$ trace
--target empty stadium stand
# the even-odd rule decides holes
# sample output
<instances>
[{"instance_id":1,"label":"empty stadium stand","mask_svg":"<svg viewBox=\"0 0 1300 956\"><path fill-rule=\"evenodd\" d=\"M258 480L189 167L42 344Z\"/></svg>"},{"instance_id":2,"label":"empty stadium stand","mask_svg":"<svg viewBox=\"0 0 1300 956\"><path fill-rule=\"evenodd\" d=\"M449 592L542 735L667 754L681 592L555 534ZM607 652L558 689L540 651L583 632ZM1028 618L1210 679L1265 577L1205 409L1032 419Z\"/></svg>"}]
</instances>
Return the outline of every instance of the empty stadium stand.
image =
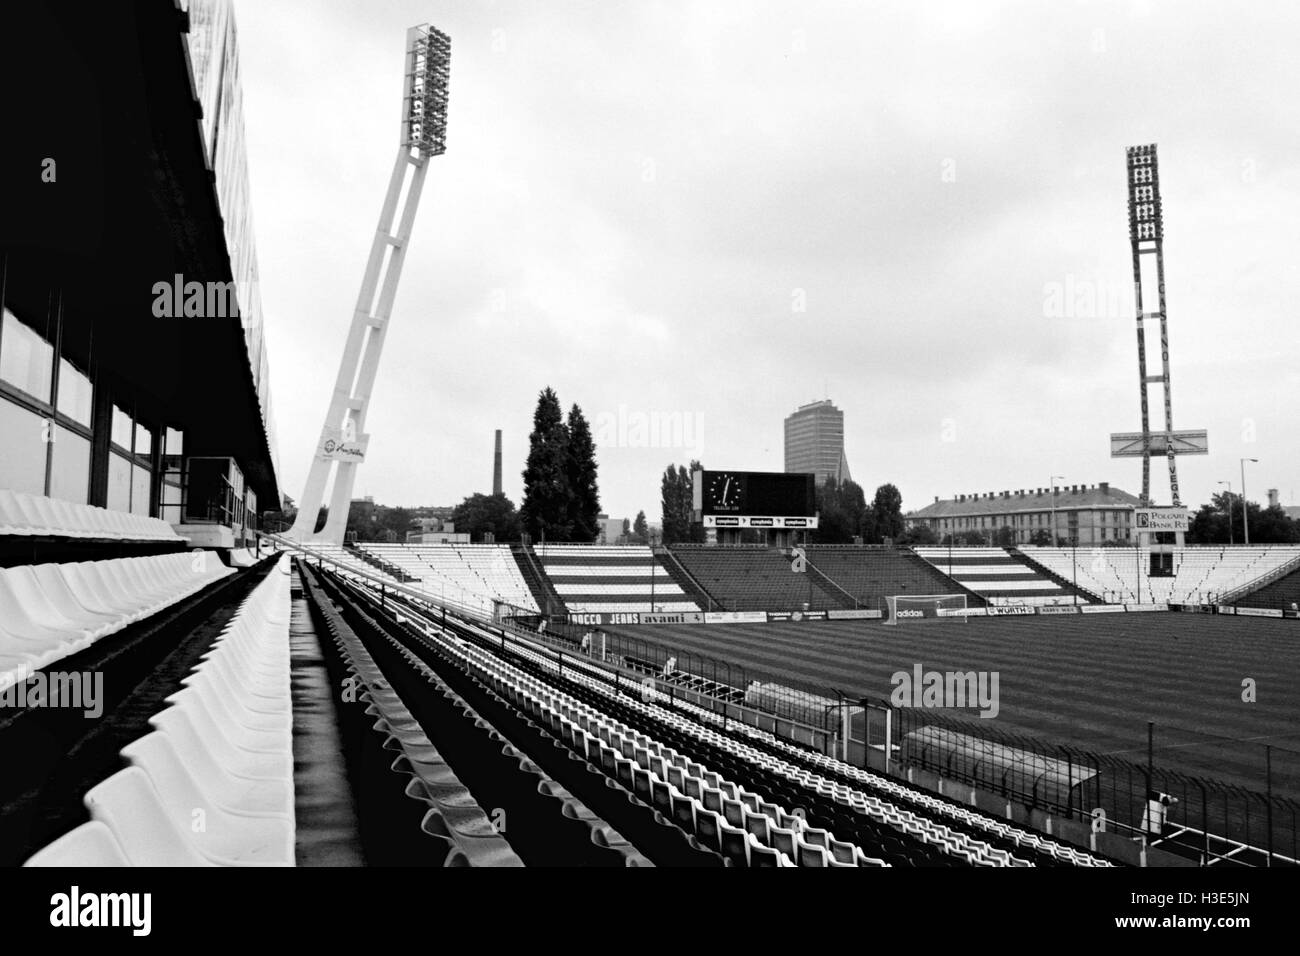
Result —
<instances>
[{"instance_id":1,"label":"empty stadium stand","mask_svg":"<svg viewBox=\"0 0 1300 956\"><path fill-rule=\"evenodd\" d=\"M678 584L648 546L539 545L532 550L545 574L568 609L572 611L647 612L656 610L668 612L700 610L699 606Z\"/></svg>"},{"instance_id":2,"label":"empty stadium stand","mask_svg":"<svg viewBox=\"0 0 1300 956\"><path fill-rule=\"evenodd\" d=\"M412 544L387 544L363 543L357 545L357 551L374 559L379 567L390 569L399 580L413 582L446 600L490 615L495 600L536 613L538 607L508 545Z\"/></svg>"},{"instance_id":3,"label":"empty stadium stand","mask_svg":"<svg viewBox=\"0 0 1300 956\"><path fill-rule=\"evenodd\" d=\"M514 705L551 744L540 753L566 747L592 773L603 772L608 782L603 789L641 812L639 827L631 810L625 835L647 833L648 820L674 824L687 847L734 865L872 866L877 865L1107 865L1095 856L793 744L652 689L635 680L619 685L618 676L586 660L557 660L555 654L525 640L463 622L451 624L455 640L428 625L417 627L408 622L401 627L425 647L418 655L427 661L454 659ZM671 839L661 832L656 843Z\"/></svg>"},{"instance_id":4,"label":"empty stadium stand","mask_svg":"<svg viewBox=\"0 0 1300 956\"><path fill-rule=\"evenodd\" d=\"M1268 545L1264 546L1191 546L1172 549L1173 576L1151 576L1148 553L1130 548L1099 548L1072 550L1068 548L1026 547L1021 549L1025 556L1055 573L1067 578L1077 573L1080 584L1109 603L1214 603L1249 588L1254 581L1268 581L1300 560L1300 548L1295 546Z\"/></svg>"},{"instance_id":5,"label":"empty stadium stand","mask_svg":"<svg viewBox=\"0 0 1300 956\"><path fill-rule=\"evenodd\" d=\"M167 699L171 706L149 720L155 730L121 750L129 766L90 789L84 799L93 820L54 841L27 861L34 866L88 865L179 866L241 865L293 865L294 814L288 658L288 557L250 595L204 662L184 681L186 688ZM204 827L193 826L195 812L203 812Z\"/></svg>"},{"instance_id":6,"label":"empty stadium stand","mask_svg":"<svg viewBox=\"0 0 1300 956\"><path fill-rule=\"evenodd\" d=\"M552 583L542 569L536 556L527 544L512 545L511 551L516 564L534 599L535 605L542 611L549 614L562 614L568 612L563 601Z\"/></svg>"},{"instance_id":7,"label":"empty stadium stand","mask_svg":"<svg viewBox=\"0 0 1300 956\"><path fill-rule=\"evenodd\" d=\"M958 548L920 547L915 549L918 555L965 588L978 594L993 605L1018 604L1043 605L1074 603L1076 598L1071 589L1001 548L962 547ZM1086 595L1081 600L1087 602Z\"/></svg>"},{"instance_id":8,"label":"empty stadium stand","mask_svg":"<svg viewBox=\"0 0 1300 956\"><path fill-rule=\"evenodd\" d=\"M1248 587L1243 593L1233 599L1233 603L1238 606L1282 610L1293 610L1300 604L1300 569L1284 573L1255 588Z\"/></svg>"},{"instance_id":9,"label":"empty stadium stand","mask_svg":"<svg viewBox=\"0 0 1300 956\"><path fill-rule=\"evenodd\" d=\"M814 578L806 573L794 573L789 553L765 547L722 547L676 545L672 550L674 557L713 599L719 609L732 611L775 610L797 610L808 604L809 611L845 607L844 595L824 590Z\"/></svg>"},{"instance_id":10,"label":"empty stadium stand","mask_svg":"<svg viewBox=\"0 0 1300 956\"><path fill-rule=\"evenodd\" d=\"M985 602L977 593L961 586L908 549L879 546L813 546L807 548L808 558L819 570L856 599L860 607L885 609L887 597L911 594L924 595L966 593L970 606L980 606Z\"/></svg>"},{"instance_id":11,"label":"empty stadium stand","mask_svg":"<svg viewBox=\"0 0 1300 956\"><path fill-rule=\"evenodd\" d=\"M290 687L290 587L299 578L332 686L352 687L357 704L334 702L347 783L360 796L352 823L365 835L364 862L453 866L585 865L828 866L946 866L1107 865L1094 855L803 747L689 702L668 686L646 686L643 675L546 647L527 633L436 610L404 589L380 596L374 567L342 552L337 563L275 557L241 573L222 566L222 580L263 574L222 628L220 636L131 736L118 744L121 762L61 792L84 797L84 812L28 850L28 865L295 865L301 828L317 826L315 803L296 800L295 698ZM134 574L141 610L165 599L168 590ZM111 607L81 605L83 625L106 624ZM206 817L198 832L189 824L197 807ZM133 560L178 563L186 554Z\"/></svg>"},{"instance_id":12,"label":"empty stadium stand","mask_svg":"<svg viewBox=\"0 0 1300 956\"><path fill-rule=\"evenodd\" d=\"M0 569L0 690L25 679L28 675L123 629L127 625L157 613L232 572L211 553L183 553L64 564L48 564Z\"/></svg>"},{"instance_id":13,"label":"empty stadium stand","mask_svg":"<svg viewBox=\"0 0 1300 956\"><path fill-rule=\"evenodd\" d=\"M679 561L671 548L665 547L656 551L661 564L682 590L686 594L700 607L709 610L715 610L715 602L713 598L693 577Z\"/></svg>"},{"instance_id":14,"label":"empty stadium stand","mask_svg":"<svg viewBox=\"0 0 1300 956\"><path fill-rule=\"evenodd\" d=\"M168 523L160 519L63 501L52 498L0 489L0 535L33 536L121 541L155 541L180 542L184 540Z\"/></svg>"}]
</instances>

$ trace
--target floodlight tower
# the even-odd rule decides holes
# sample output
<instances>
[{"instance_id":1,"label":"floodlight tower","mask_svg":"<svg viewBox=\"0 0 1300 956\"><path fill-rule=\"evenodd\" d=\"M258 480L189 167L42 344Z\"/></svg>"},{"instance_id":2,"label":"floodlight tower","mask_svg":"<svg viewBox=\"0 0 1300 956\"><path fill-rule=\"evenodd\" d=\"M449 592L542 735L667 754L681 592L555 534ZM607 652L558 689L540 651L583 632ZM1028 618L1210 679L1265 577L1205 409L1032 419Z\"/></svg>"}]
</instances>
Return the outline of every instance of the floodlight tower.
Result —
<instances>
[{"instance_id":1,"label":"floodlight tower","mask_svg":"<svg viewBox=\"0 0 1300 956\"><path fill-rule=\"evenodd\" d=\"M1163 261L1163 223L1156 144L1127 147L1129 223L1135 293L1141 417L1142 432L1111 434L1111 457L1142 457L1143 466L1141 504L1151 506L1150 480L1151 456L1155 454L1167 457L1172 505L1181 508L1176 462L1177 454L1208 454L1207 431L1177 431L1173 429L1170 383L1169 347ZM1162 363L1162 374L1148 375L1144 322L1149 319L1159 319ZM1153 431L1150 422L1148 387L1151 383L1162 385L1165 429ZM1155 287L1143 282L1142 259L1144 255L1155 256ZM1145 311L1148 301L1157 304L1157 311Z\"/></svg>"},{"instance_id":2,"label":"floodlight tower","mask_svg":"<svg viewBox=\"0 0 1300 956\"><path fill-rule=\"evenodd\" d=\"M364 429L368 405L429 157L445 153L449 77L450 37L426 24L407 30L400 145L361 286L339 372L294 525L287 535L298 540L342 544L357 467L364 460L369 438ZM314 530L330 473L337 463L326 526L318 534ZM409 180L399 212L398 208L409 173Z\"/></svg>"}]
</instances>

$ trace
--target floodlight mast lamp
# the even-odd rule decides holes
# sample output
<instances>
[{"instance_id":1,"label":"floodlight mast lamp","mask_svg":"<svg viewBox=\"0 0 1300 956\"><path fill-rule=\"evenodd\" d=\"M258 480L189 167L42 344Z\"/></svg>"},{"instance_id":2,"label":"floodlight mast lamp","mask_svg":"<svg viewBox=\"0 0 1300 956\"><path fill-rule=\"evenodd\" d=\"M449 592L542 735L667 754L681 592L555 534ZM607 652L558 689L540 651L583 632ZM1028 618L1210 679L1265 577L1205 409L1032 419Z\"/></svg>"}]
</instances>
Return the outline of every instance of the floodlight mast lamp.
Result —
<instances>
[{"instance_id":1,"label":"floodlight mast lamp","mask_svg":"<svg viewBox=\"0 0 1300 956\"><path fill-rule=\"evenodd\" d=\"M407 30L404 88L400 144L369 257L328 411L319 437L297 517L288 535L297 540L342 544L358 465L364 460L369 438L364 429L368 406L429 157L445 153L450 53L450 40L446 35L426 24ZM320 533L314 530L331 472L337 462L327 521Z\"/></svg>"},{"instance_id":2,"label":"floodlight mast lamp","mask_svg":"<svg viewBox=\"0 0 1300 956\"><path fill-rule=\"evenodd\" d=\"M1208 454L1208 442L1205 430L1174 432L1172 416L1168 328L1163 259L1163 215L1156 144L1127 147L1128 207L1136 313L1141 419L1141 432L1111 434L1112 457L1141 457L1143 466L1140 502L1143 507L1151 506L1151 457L1157 453L1167 458L1172 506L1181 507L1176 458L1179 454ZM1149 319L1159 320L1162 369L1159 375L1148 375L1145 322ZM1151 384L1162 385L1165 425L1162 431L1151 428L1148 388ZM1144 287L1141 258L1145 255L1155 256L1155 288ZM1153 298L1157 309L1149 311L1146 304Z\"/></svg>"}]
</instances>

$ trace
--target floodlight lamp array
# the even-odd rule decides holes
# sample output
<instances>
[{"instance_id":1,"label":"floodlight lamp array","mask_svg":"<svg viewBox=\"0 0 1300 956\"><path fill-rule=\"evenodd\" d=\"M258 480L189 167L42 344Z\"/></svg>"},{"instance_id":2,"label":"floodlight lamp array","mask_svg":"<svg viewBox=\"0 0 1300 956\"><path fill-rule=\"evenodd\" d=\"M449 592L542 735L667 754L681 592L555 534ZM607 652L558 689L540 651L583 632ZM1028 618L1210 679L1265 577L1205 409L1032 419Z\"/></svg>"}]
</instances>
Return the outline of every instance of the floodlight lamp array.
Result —
<instances>
[{"instance_id":1,"label":"floodlight lamp array","mask_svg":"<svg viewBox=\"0 0 1300 956\"><path fill-rule=\"evenodd\" d=\"M403 146L418 149L422 156L441 155L446 152L446 132L449 91L450 37L427 24L411 29L407 52L402 138Z\"/></svg>"}]
</instances>

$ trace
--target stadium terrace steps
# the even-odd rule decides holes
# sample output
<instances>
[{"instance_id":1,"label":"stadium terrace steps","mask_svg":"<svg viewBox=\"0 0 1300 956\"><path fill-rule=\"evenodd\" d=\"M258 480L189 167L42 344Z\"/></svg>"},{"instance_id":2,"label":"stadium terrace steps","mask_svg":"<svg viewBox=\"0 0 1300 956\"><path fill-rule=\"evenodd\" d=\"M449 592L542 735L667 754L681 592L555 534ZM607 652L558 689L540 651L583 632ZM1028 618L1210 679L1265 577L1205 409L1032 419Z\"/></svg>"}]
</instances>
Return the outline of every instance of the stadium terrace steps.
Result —
<instances>
[{"instance_id":1,"label":"stadium terrace steps","mask_svg":"<svg viewBox=\"0 0 1300 956\"><path fill-rule=\"evenodd\" d=\"M348 552L353 554L362 561L373 566L387 575L402 583L409 583L419 580L401 567L380 554L368 551L366 545L344 546Z\"/></svg>"},{"instance_id":2,"label":"stadium terrace steps","mask_svg":"<svg viewBox=\"0 0 1300 956\"><path fill-rule=\"evenodd\" d=\"M1300 569L1290 572L1263 585L1258 589L1245 592L1232 602L1237 606L1289 610L1300 603Z\"/></svg>"},{"instance_id":3,"label":"stadium terrace steps","mask_svg":"<svg viewBox=\"0 0 1300 956\"><path fill-rule=\"evenodd\" d=\"M1076 555L1071 549L1025 546L1021 549L1026 556L1062 576L1077 574L1081 585L1111 603L1214 603L1227 594L1249 586L1253 580L1266 579L1300 556L1300 547L1291 545L1235 546L1215 546L1171 547L1173 574L1169 576L1150 575L1150 559L1146 550L1124 547L1079 549Z\"/></svg>"},{"instance_id":4,"label":"stadium terrace steps","mask_svg":"<svg viewBox=\"0 0 1300 956\"><path fill-rule=\"evenodd\" d=\"M590 774L557 751L554 741L454 659L435 653L427 629L401 622L371 596L353 594L358 602L342 614L354 626L393 689L409 702L413 731L426 728L430 742L445 757L444 776L454 771L480 807L494 807L489 833L501 837L526 865L641 866L651 862L567 786ZM585 791L618 808L631 798L593 780ZM440 796L444 790L413 779L406 794L417 799ZM426 818L424 832L437 836L441 824ZM345 590L335 591L327 576L324 589L348 601ZM557 766L564 780L551 773ZM651 823L657 833L664 825ZM394 769L406 769L399 760Z\"/></svg>"},{"instance_id":5,"label":"stadium terrace steps","mask_svg":"<svg viewBox=\"0 0 1300 956\"><path fill-rule=\"evenodd\" d=\"M29 858L27 866L133 865L146 866L294 865L294 824L292 722L289 681L288 626L288 558L284 558L253 591L179 691L166 700L171 706L149 719L154 730L121 750L129 765L87 791L84 802L93 819L56 840ZM196 811L202 811L204 827L193 827Z\"/></svg>"},{"instance_id":6,"label":"stadium terrace steps","mask_svg":"<svg viewBox=\"0 0 1300 956\"><path fill-rule=\"evenodd\" d=\"M919 547L914 550L922 558L965 588L978 594L994 605L1011 604L1049 605L1075 602L1074 593L1030 564L1019 560L1005 549L989 547Z\"/></svg>"},{"instance_id":7,"label":"stadium terrace steps","mask_svg":"<svg viewBox=\"0 0 1300 956\"><path fill-rule=\"evenodd\" d=\"M697 611L701 608L678 584L649 547L549 544L532 550L548 580L570 611L585 612L664 612Z\"/></svg>"},{"instance_id":8,"label":"stadium terrace steps","mask_svg":"<svg viewBox=\"0 0 1300 956\"><path fill-rule=\"evenodd\" d=\"M530 545L512 545L511 551L522 576L527 584L539 611L555 614L564 614L568 612L563 601L551 582L545 575Z\"/></svg>"},{"instance_id":9,"label":"stadium terrace steps","mask_svg":"<svg viewBox=\"0 0 1300 956\"><path fill-rule=\"evenodd\" d=\"M979 595L954 581L909 550L878 546L824 546L810 545L807 549L809 560L815 563L819 570L855 598L861 607L885 609L887 597L901 595L965 593L971 606L982 606L985 602Z\"/></svg>"},{"instance_id":10,"label":"stadium terrace steps","mask_svg":"<svg viewBox=\"0 0 1300 956\"><path fill-rule=\"evenodd\" d=\"M35 672L183 599L220 578L234 573L209 552L173 554L65 564L48 564L0 569L0 690L13 685Z\"/></svg>"},{"instance_id":11,"label":"stadium terrace steps","mask_svg":"<svg viewBox=\"0 0 1300 956\"><path fill-rule=\"evenodd\" d=\"M353 709L340 711L351 723L353 754L358 764L351 773L364 776L361 782L369 796L359 803L359 812L367 817L386 795L390 800L376 826L391 826L397 810L417 802L429 808L420 814L420 830L429 840L411 839L416 834L405 834L398 849L407 863L421 860L443 866L519 866L524 864L434 745L369 649L333 601L335 589L323 587L333 579L303 566L303 578L323 644L332 644L335 663L357 689L356 701L365 704L365 718L359 720ZM372 759L377 736L382 736L383 756L377 761ZM449 721L445 729L449 736L461 730L459 722ZM380 785L399 773L407 781L398 788L399 778L385 788ZM379 647L378 651L391 657L391 649ZM395 790L403 799L391 803Z\"/></svg>"},{"instance_id":12,"label":"stadium terrace steps","mask_svg":"<svg viewBox=\"0 0 1300 956\"><path fill-rule=\"evenodd\" d=\"M1040 564L1024 553L1018 548L1008 548L1008 553L1018 561L1053 581L1063 590L1072 595L1077 594L1080 599L1080 603L1104 603L1100 595L1091 592L1082 584L1077 585L1072 582L1073 568L1071 570L1071 577L1056 573L1045 565Z\"/></svg>"},{"instance_id":13,"label":"stadium terrace steps","mask_svg":"<svg viewBox=\"0 0 1300 956\"><path fill-rule=\"evenodd\" d=\"M673 550L674 557L714 598L719 608L730 611L793 610L808 606L809 611L843 607L843 595L826 593L811 575L793 572L791 558L781 550L758 547L698 547L676 546Z\"/></svg>"},{"instance_id":14,"label":"stadium terrace steps","mask_svg":"<svg viewBox=\"0 0 1300 956\"><path fill-rule=\"evenodd\" d=\"M689 595L702 609L712 610L717 603L713 596L707 592L681 564L670 547L665 547L657 552L661 564L685 594Z\"/></svg>"},{"instance_id":15,"label":"stadium terrace steps","mask_svg":"<svg viewBox=\"0 0 1300 956\"><path fill-rule=\"evenodd\" d=\"M184 540L168 523L160 519L40 496L0 489L0 536L10 535L121 541L160 542L180 542Z\"/></svg>"},{"instance_id":16,"label":"stadium terrace steps","mask_svg":"<svg viewBox=\"0 0 1300 956\"><path fill-rule=\"evenodd\" d=\"M809 556L806 561L805 573L809 574L815 585L827 595L827 599L834 602L841 608L850 609L857 608L859 603L854 597L836 582L830 579L815 563Z\"/></svg>"}]
</instances>

